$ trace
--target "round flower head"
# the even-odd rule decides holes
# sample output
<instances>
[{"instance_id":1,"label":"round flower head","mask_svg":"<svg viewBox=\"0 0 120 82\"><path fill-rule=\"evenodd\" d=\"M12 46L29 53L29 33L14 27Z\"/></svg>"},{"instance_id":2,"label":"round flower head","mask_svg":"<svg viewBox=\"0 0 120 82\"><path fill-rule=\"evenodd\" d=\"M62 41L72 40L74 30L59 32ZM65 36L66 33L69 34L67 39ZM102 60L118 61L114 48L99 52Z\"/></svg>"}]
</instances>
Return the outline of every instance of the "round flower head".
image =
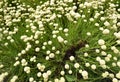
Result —
<instances>
[{"instance_id":1,"label":"round flower head","mask_svg":"<svg viewBox=\"0 0 120 82\"><path fill-rule=\"evenodd\" d=\"M79 68L80 64L79 66L79 63L75 63L74 66L75 68Z\"/></svg>"},{"instance_id":2,"label":"round flower head","mask_svg":"<svg viewBox=\"0 0 120 82\"><path fill-rule=\"evenodd\" d=\"M88 76L88 72L86 71L82 71L82 75L83 77Z\"/></svg>"},{"instance_id":3,"label":"round flower head","mask_svg":"<svg viewBox=\"0 0 120 82\"><path fill-rule=\"evenodd\" d=\"M69 58L71 62L72 61L75 59L74 56L70 56Z\"/></svg>"},{"instance_id":4,"label":"round flower head","mask_svg":"<svg viewBox=\"0 0 120 82\"><path fill-rule=\"evenodd\" d=\"M105 43L106 42L102 39L99 39L98 42L99 45L104 45Z\"/></svg>"},{"instance_id":5,"label":"round flower head","mask_svg":"<svg viewBox=\"0 0 120 82\"><path fill-rule=\"evenodd\" d=\"M103 34L109 34L111 32L107 29L104 29L103 32Z\"/></svg>"},{"instance_id":6,"label":"round flower head","mask_svg":"<svg viewBox=\"0 0 120 82\"><path fill-rule=\"evenodd\" d=\"M62 43L64 40L61 36L59 36L57 37L58 41L58 42Z\"/></svg>"}]
</instances>

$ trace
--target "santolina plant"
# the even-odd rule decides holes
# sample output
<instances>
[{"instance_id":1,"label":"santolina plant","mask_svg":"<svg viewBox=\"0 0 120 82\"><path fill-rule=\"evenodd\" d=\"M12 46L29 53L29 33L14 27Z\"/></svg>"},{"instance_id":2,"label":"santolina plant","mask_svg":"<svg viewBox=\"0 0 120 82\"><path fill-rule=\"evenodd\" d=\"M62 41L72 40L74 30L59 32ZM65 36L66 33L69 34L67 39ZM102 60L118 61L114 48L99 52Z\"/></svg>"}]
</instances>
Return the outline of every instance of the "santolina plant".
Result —
<instances>
[{"instance_id":1,"label":"santolina plant","mask_svg":"<svg viewBox=\"0 0 120 82\"><path fill-rule=\"evenodd\" d=\"M39 2L34 0L32 4L26 3L22 0L4 0L0 2L0 82L103 82L120 82L120 6L120 2L116 0L57 0L41 1Z\"/></svg>"}]
</instances>

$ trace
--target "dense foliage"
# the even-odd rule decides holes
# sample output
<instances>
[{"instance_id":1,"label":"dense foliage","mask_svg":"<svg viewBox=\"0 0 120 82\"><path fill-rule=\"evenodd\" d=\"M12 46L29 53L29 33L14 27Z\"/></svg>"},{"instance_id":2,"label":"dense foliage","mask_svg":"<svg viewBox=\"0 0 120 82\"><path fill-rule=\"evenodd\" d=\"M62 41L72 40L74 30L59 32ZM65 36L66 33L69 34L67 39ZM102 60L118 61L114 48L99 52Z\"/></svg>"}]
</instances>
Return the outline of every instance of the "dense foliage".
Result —
<instances>
[{"instance_id":1,"label":"dense foliage","mask_svg":"<svg viewBox=\"0 0 120 82\"><path fill-rule=\"evenodd\" d=\"M0 82L103 82L120 82L120 6L120 2L116 0L48 0L42 0L44 1L36 0L4 0L0 2Z\"/></svg>"}]
</instances>

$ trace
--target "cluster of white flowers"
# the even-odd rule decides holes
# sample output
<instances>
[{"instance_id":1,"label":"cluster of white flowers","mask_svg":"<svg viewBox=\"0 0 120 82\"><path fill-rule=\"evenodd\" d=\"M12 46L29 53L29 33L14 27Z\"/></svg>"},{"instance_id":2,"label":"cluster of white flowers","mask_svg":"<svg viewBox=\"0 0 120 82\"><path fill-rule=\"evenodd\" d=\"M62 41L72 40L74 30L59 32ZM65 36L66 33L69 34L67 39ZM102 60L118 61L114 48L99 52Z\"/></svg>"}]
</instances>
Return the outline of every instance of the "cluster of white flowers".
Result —
<instances>
[{"instance_id":1,"label":"cluster of white flowers","mask_svg":"<svg viewBox=\"0 0 120 82\"><path fill-rule=\"evenodd\" d=\"M16 81L18 78L18 76L13 76L11 80L9 81L12 82L16 82Z\"/></svg>"},{"instance_id":2,"label":"cluster of white flowers","mask_svg":"<svg viewBox=\"0 0 120 82\"><path fill-rule=\"evenodd\" d=\"M25 68L24 66L24 70L26 73L30 73L30 67L26 66Z\"/></svg>"},{"instance_id":3,"label":"cluster of white flowers","mask_svg":"<svg viewBox=\"0 0 120 82\"><path fill-rule=\"evenodd\" d=\"M84 79L88 79L88 72L86 71L82 71L82 73L81 73Z\"/></svg>"},{"instance_id":4,"label":"cluster of white flowers","mask_svg":"<svg viewBox=\"0 0 120 82\"><path fill-rule=\"evenodd\" d=\"M16 59L11 61L13 65L12 64L10 68L15 70L16 72L23 71L23 74L26 75L25 78L23 76L23 80L27 78L26 82L65 82L69 82L71 76L78 76L74 78L79 80L79 74L86 80L90 78L94 78L94 74L90 74L93 72L98 73L99 77L108 78L112 79L113 82L119 82L120 80L120 50L120 22L118 21L120 18L120 14L118 13L120 9L117 9L119 3L113 3L114 0L84 0L86 1L78 0L49 0L45 2L40 1L40 5L35 5L32 7L23 3L19 0L14 0L10 1L4 0L0 3L0 13L2 13L0 16L0 57L4 57L0 59L0 82L3 82L4 78L9 74L5 71L9 69L9 68L5 69L7 66L1 63L7 59L7 58L11 60L12 56ZM14 76L9 76L10 80L8 79L11 82L17 82L22 75L17 75L11 69L9 73L13 73ZM9 55L11 57L5 57ZM104 8L106 4L106 8ZM91 71L89 74L89 70ZM35 2L35 0L32 1ZM78 42L81 41L81 43Z\"/></svg>"},{"instance_id":5,"label":"cluster of white flowers","mask_svg":"<svg viewBox=\"0 0 120 82\"><path fill-rule=\"evenodd\" d=\"M59 78L61 79L55 79L54 82L65 82L65 78L63 77Z\"/></svg>"},{"instance_id":6,"label":"cluster of white flowers","mask_svg":"<svg viewBox=\"0 0 120 82\"><path fill-rule=\"evenodd\" d=\"M0 75L0 82L3 82L5 78L8 74L8 72L6 72L1 74Z\"/></svg>"},{"instance_id":7,"label":"cluster of white flowers","mask_svg":"<svg viewBox=\"0 0 120 82\"><path fill-rule=\"evenodd\" d=\"M40 64L39 62L37 65L37 67L40 71L44 71L45 67L45 66Z\"/></svg>"}]
</instances>

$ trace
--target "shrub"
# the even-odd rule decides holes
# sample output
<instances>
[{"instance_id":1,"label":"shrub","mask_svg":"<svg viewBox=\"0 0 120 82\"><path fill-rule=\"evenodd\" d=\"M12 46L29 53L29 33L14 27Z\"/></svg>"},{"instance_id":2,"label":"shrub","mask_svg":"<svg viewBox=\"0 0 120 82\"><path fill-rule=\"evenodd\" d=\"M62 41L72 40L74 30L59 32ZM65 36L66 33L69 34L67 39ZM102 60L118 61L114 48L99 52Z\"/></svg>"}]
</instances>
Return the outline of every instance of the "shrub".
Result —
<instances>
[{"instance_id":1,"label":"shrub","mask_svg":"<svg viewBox=\"0 0 120 82\"><path fill-rule=\"evenodd\" d=\"M120 8L119 1L115 0L60 0L38 1L32 0L34 1L28 1L31 3L23 3L23 0L19 1L15 0L4 0L0 2L0 82L103 82L120 82Z\"/></svg>"}]
</instances>

